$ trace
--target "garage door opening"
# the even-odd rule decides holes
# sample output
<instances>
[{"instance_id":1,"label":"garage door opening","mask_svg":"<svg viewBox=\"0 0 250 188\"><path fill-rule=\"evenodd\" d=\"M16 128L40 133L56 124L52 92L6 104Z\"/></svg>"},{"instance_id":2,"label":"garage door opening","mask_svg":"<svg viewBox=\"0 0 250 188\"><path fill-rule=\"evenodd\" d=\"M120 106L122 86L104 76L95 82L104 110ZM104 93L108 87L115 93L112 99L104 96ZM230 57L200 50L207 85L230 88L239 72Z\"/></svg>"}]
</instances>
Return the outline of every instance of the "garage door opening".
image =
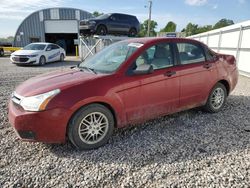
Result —
<instances>
[{"instance_id":1,"label":"garage door opening","mask_svg":"<svg viewBox=\"0 0 250 188\"><path fill-rule=\"evenodd\" d=\"M74 39L76 39L78 38L78 34L74 33L69 33L65 34L59 33L46 33L45 36L45 41L48 42L54 43L60 46L65 49L67 55L75 55L75 50Z\"/></svg>"}]
</instances>

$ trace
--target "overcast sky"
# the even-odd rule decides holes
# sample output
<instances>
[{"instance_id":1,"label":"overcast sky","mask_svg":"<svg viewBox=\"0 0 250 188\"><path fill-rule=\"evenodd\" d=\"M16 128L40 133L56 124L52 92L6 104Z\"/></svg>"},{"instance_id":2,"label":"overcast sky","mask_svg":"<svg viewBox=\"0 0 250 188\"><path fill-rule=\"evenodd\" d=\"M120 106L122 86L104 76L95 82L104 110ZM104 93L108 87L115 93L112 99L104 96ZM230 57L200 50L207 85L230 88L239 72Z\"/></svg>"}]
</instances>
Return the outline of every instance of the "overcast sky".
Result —
<instances>
[{"instance_id":1,"label":"overcast sky","mask_svg":"<svg viewBox=\"0 0 250 188\"><path fill-rule=\"evenodd\" d=\"M158 30L164 27L168 21L174 21L177 25L177 30L179 31L185 27L190 22L202 25L213 24L222 18L232 19L236 23L247 20L250 20L250 0L229 0L225 1L219 0L153 0L152 19L158 22ZM141 22L148 18L148 10L145 6L148 4L148 0L126 0L122 1L116 0L1 0L0 5L0 37L14 36L17 28L24 18L33 12L41 9L55 7L67 7L78 8L90 12L97 11L106 13L113 12L127 13L136 15Z\"/></svg>"}]
</instances>

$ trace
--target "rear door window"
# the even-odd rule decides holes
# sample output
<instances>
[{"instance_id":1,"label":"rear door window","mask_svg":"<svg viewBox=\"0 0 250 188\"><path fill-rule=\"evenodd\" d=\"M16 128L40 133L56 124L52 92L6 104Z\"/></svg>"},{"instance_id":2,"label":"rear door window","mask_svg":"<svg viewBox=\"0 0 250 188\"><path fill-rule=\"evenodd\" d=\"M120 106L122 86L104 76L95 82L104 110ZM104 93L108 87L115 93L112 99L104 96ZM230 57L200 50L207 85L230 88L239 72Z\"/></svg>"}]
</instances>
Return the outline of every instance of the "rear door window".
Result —
<instances>
[{"instance_id":1,"label":"rear door window","mask_svg":"<svg viewBox=\"0 0 250 188\"><path fill-rule=\"evenodd\" d=\"M52 45L52 49L54 50L55 49L59 49L59 46L55 45Z\"/></svg>"},{"instance_id":2,"label":"rear door window","mask_svg":"<svg viewBox=\"0 0 250 188\"><path fill-rule=\"evenodd\" d=\"M187 64L191 64L196 63L203 62L207 59L205 57L203 48L201 46L191 43L177 43L177 46L179 55L180 63L184 65Z\"/></svg>"}]
</instances>

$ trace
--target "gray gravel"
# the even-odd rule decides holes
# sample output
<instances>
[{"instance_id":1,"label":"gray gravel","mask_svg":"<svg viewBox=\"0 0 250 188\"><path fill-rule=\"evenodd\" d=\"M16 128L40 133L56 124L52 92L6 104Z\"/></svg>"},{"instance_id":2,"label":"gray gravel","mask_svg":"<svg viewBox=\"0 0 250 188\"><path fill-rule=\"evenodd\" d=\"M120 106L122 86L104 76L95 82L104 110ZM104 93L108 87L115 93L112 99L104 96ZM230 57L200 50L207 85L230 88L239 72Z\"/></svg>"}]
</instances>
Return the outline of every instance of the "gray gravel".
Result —
<instances>
[{"instance_id":1,"label":"gray gravel","mask_svg":"<svg viewBox=\"0 0 250 188\"><path fill-rule=\"evenodd\" d=\"M53 63L42 67L19 67L9 64L9 60L1 57L0 62L0 180L0 187L250 187L250 86L250 79L241 76L238 86L229 98L227 103L222 112L215 114L204 113L199 109L195 109L160 118L135 127L117 130L108 144L96 150L77 152L70 144L58 145L50 145L39 143L26 143L19 140L10 126L7 117L7 101L11 93L20 82L38 74L71 66L78 62Z\"/></svg>"}]
</instances>

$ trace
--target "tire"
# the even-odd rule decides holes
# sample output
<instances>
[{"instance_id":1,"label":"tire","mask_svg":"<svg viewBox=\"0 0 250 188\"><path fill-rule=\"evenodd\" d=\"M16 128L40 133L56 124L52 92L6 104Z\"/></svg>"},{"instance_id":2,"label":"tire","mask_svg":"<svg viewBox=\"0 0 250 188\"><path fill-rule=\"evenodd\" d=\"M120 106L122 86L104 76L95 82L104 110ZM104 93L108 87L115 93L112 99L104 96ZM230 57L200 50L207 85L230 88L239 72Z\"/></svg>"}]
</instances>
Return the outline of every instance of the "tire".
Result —
<instances>
[{"instance_id":1,"label":"tire","mask_svg":"<svg viewBox=\"0 0 250 188\"><path fill-rule=\"evenodd\" d=\"M131 37L136 37L137 33L137 30L135 28L131 28L129 31L128 36Z\"/></svg>"},{"instance_id":2,"label":"tire","mask_svg":"<svg viewBox=\"0 0 250 188\"><path fill-rule=\"evenodd\" d=\"M2 49L0 49L0 57L4 56L4 50Z\"/></svg>"},{"instance_id":3,"label":"tire","mask_svg":"<svg viewBox=\"0 0 250 188\"><path fill-rule=\"evenodd\" d=\"M39 65L42 66L46 64L46 58L43 56L41 56L39 60Z\"/></svg>"},{"instance_id":4,"label":"tire","mask_svg":"<svg viewBox=\"0 0 250 188\"><path fill-rule=\"evenodd\" d=\"M212 90L209 96L205 106L204 105L204 109L208 112L212 113L216 113L220 111L223 107L226 101L227 95L227 91L225 87L222 83L217 83Z\"/></svg>"},{"instance_id":5,"label":"tire","mask_svg":"<svg viewBox=\"0 0 250 188\"><path fill-rule=\"evenodd\" d=\"M99 35L107 35L107 28L103 25L99 25L101 26L98 26L96 34Z\"/></svg>"},{"instance_id":6,"label":"tire","mask_svg":"<svg viewBox=\"0 0 250 188\"><path fill-rule=\"evenodd\" d=\"M80 150L88 150L97 148L106 144L109 139L112 135L114 128L114 118L112 114L109 109L108 110L105 106L98 104L92 104L82 108L74 115L69 123L68 128L68 137L71 142L74 146Z\"/></svg>"},{"instance_id":7,"label":"tire","mask_svg":"<svg viewBox=\"0 0 250 188\"><path fill-rule=\"evenodd\" d=\"M64 54L61 54L60 57L60 62L63 62L65 57L64 58Z\"/></svg>"}]
</instances>

